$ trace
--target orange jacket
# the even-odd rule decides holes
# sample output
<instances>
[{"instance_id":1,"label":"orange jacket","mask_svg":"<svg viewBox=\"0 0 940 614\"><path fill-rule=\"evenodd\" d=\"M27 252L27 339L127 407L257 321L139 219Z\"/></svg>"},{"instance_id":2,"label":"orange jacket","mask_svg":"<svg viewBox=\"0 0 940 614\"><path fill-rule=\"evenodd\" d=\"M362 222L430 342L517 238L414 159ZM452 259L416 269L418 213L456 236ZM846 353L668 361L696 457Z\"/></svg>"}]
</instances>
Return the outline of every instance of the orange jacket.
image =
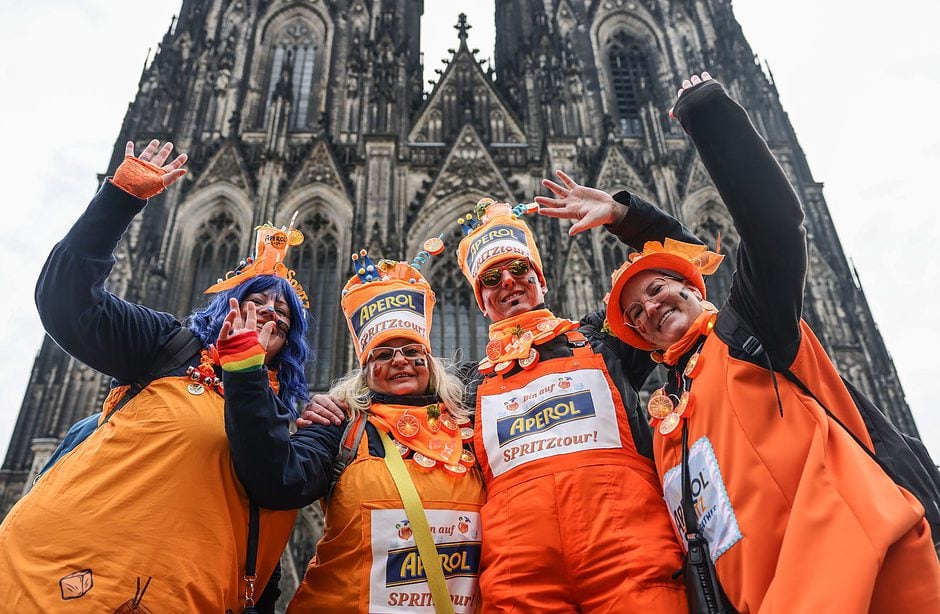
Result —
<instances>
[{"instance_id":1,"label":"orange jacket","mask_svg":"<svg viewBox=\"0 0 940 614\"><path fill-rule=\"evenodd\" d=\"M700 372L693 380L688 421L692 488L700 523L707 538L721 584L736 609L742 612L940 612L940 569L921 506L912 495L897 486L842 428L829 419L819 404L783 377L777 378L783 413L781 417L768 369L729 356L727 347L714 333L707 338L699 358ZM791 369L839 419L870 445L870 441L851 397L812 331L803 323L801 343ZM680 536L685 532L681 508L681 427L665 437L656 432L654 442L658 470L664 485L665 497ZM903 583L882 581L886 574L908 576Z\"/></svg>"},{"instance_id":2,"label":"orange jacket","mask_svg":"<svg viewBox=\"0 0 940 614\"><path fill-rule=\"evenodd\" d=\"M141 603L154 612L213 612L242 609L249 505L233 470L224 426L222 397L209 390L198 396L187 392L192 380L183 376L157 379L40 478L29 493L17 503L0 526L0 600L10 612L70 612L113 611L134 597L137 589L151 579ZM256 595L260 594L278 561L292 529L296 513L261 510Z\"/></svg>"}]
</instances>

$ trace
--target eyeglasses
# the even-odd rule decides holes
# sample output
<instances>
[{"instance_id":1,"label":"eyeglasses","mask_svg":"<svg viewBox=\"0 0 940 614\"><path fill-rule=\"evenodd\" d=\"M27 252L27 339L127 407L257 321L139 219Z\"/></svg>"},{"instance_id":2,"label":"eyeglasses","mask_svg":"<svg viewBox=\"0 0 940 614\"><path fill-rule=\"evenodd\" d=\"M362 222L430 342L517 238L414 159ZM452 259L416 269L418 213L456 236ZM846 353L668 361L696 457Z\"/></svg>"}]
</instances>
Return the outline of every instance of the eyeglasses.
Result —
<instances>
[{"instance_id":1,"label":"eyeglasses","mask_svg":"<svg viewBox=\"0 0 940 614\"><path fill-rule=\"evenodd\" d=\"M277 306L267 305L267 298L260 298L252 296L245 299L242 304L249 302L253 303L256 307L256 313L259 314L266 312L274 314L275 322L275 334L279 337L286 339L290 331L290 318L285 308Z\"/></svg>"},{"instance_id":2,"label":"eyeglasses","mask_svg":"<svg viewBox=\"0 0 940 614\"><path fill-rule=\"evenodd\" d=\"M521 277L530 271L530 264L528 260L524 259L518 259L510 262L506 265L502 267L491 267L480 274L479 280L482 285L489 288L497 286L500 282L502 278L502 271L507 270L515 277Z\"/></svg>"},{"instance_id":3,"label":"eyeglasses","mask_svg":"<svg viewBox=\"0 0 940 614\"><path fill-rule=\"evenodd\" d=\"M668 282L676 279L668 277L659 277L651 280L647 285L643 297L638 301L631 303L624 309L622 313L624 324L635 329L639 328L646 316L646 303L653 301L661 303L669 297L671 292Z\"/></svg>"},{"instance_id":4,"label":"eyeglasses","mask_svg":"<svg viewBox=\"0 0 940 614\"><path fill-rule=\"evenodd\" d=\"M416 344L409 344L399 347L387 347L383 346L374 348L368 353L368 359L377 364L386 364L393 360L396 354L399 353L407 360L412 361L426 356L426 351L423 345L415 343Z\"/></svg>"}]
</instances>

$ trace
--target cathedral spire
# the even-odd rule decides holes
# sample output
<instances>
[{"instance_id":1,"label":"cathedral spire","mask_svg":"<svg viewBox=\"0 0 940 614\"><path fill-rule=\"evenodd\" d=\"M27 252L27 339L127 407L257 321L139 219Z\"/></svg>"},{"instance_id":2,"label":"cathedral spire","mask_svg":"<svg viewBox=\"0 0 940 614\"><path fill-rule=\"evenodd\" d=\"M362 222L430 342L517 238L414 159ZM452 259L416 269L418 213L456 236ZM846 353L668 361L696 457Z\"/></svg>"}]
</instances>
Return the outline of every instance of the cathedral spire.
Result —
<instances>
[{"instance_id":1,"label":"cathedral spire","mask_svg":"<svg viewBox=\"0 0 940 614\"><path fill-rule=\"evenodd\" d=\"M454 29L458 30L458 37L460 41L460 45L463 49L467 47L468 30L472 28L467 22L467 17L465 13L460 13L458 17L458 23L454 27Z\"/></svg>"}]
</instances>

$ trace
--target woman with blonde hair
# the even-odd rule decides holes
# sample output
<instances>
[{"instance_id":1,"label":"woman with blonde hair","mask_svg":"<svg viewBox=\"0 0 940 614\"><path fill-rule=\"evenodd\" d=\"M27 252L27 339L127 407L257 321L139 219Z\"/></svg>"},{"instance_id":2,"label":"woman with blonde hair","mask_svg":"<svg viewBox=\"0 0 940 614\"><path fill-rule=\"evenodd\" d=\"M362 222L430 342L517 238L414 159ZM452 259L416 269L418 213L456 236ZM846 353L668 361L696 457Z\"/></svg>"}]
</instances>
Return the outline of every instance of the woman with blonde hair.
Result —
<instances>
[{"instance_id":1,"label":"woman with blonde hair","mask_svg":"<svg viewBox=\"0 0 940 614\"><path fill-rule=\"evenodd\" d=\"M358 271L343 289L342 303L360 366L335 383L329 395L348 406L345 425L311 425L289 434L290 417L264 385L266 378L258 361L249 356L262 354L267 341L265 331L258 332L251 312L245 318L233 307L219 340L220 354L232 353L234 368L225 372L227 426L237 474L251 496L265 508L286 509L301 507L321 499L325 510L324 534L288 612L473 612L479 608L477 582L480 547L479 510L484 500L482 480L469 444L473 436L462 383L442 360L431 355L429 335L435 296L420 272L421 256L411 264L384 260L374 265L364 251L354 255Z\"/></svg>"}]
</instances>

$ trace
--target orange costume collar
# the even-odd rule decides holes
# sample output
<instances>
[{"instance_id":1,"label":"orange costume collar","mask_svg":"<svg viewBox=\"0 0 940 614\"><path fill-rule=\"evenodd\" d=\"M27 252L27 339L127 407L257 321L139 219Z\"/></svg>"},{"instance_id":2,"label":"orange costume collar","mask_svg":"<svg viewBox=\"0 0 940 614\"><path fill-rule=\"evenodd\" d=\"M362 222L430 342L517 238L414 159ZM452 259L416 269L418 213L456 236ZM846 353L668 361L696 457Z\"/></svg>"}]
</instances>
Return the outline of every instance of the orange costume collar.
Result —
<instances>
[{"instance_id":1,"label":"orange costume collar","mask_svg":"<svg viewBox=\"0 0 940 614\"><path fill-rule=\"evenodd\" d=\"M460 465L462 452L461 426L456 418L452 416L442 404L438 403L422 406L372 403L369 410L371 421L379 428L392 435L403 456L407 455L409 450L414 452L413 460L428 470L441 463L445 469Z\"/></svg>"},{"instance_id":2,"label":"orange costume collar","mask_svg":"<svg viewBox=\"0 0 940 614\"><path fill-rule=\"evenodd\" d=\"M717 311L706 307L702 314L699 315L682 337L670 346L663 354L663 361L666 365L671 366L675 365L681 357L687 353L694 345L702 335L706 335L710 333L714 326L715 319L717 318Z\"/></svg>"},{"instance_id":3,"label":"orange costume collar","mask_svg":"<svg viewBox=\"0 0 940 614\"><path fill-rule=\"evenodd\" d=\"M496 365L516 360L524 361L530 358L533 345L543 343L579 326L578 322L556 317L549 309L537 309L493 323L489 330L489 342L486 347L486 356L479 364L480 372L488 372Z\"/></svg>"}]
</instances>

